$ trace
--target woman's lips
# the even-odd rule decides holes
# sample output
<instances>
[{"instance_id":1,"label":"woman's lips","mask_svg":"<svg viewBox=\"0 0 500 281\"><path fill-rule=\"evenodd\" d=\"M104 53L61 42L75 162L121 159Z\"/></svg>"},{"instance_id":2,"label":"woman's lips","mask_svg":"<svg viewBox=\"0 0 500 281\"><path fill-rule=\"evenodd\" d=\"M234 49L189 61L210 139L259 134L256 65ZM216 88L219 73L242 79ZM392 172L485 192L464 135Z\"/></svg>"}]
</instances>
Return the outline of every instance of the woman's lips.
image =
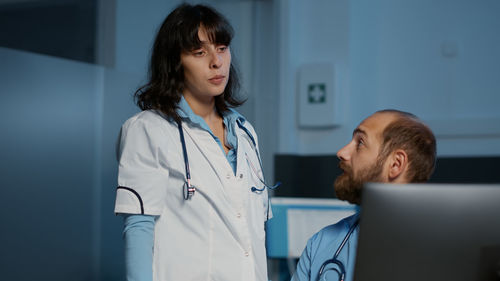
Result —
<instances>
[{"instance_id":1,"label":"woman's lips","mask_svg":"<svg viewBox=\"0 0 500 281\"><path fill-rule=\"evenodd\" d=\"M221 75L217 75L209 79L209 82L215 85L219 85L224 82L225 78L225 76Z\"/></svg>"}]
</instances>

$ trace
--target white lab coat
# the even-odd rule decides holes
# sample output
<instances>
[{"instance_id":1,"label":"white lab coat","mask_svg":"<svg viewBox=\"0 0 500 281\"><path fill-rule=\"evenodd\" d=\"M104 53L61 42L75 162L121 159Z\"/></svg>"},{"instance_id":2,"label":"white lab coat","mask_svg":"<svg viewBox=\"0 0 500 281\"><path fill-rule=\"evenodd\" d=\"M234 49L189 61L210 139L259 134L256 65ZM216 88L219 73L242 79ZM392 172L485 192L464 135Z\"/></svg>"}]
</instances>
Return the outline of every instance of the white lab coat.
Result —
<instances>
[{"instance_id":1,"label":"white lab coat","mask_svg":"<svg viewBox=\"0 0 500 281\"><path fill-rule=\"evenodd\" d=\"M196 188L196 192L190 200L183 200L183 186L185 179L185 166L177 123L169 122L157 112L150 110L138 113L123 124L119 150L119 170L118 185L127 189L121 188L117 189L115 212L120 213L159 215L154 232L153 279L157 281L174 280L267 280L267 270L264 223L269 214L267 189L259 193L250 191L252 186L263 187L261 182L246 160L251 161L258 173L262 173L254 147L248 136L243 130L236 126L238 143L236 177L220 147L209 133L195 125L186 122L182 123L191 172L191 182ZM257 143L255 131L248 121L243 125L249 130Z\"/></svg>"}]
</instances>

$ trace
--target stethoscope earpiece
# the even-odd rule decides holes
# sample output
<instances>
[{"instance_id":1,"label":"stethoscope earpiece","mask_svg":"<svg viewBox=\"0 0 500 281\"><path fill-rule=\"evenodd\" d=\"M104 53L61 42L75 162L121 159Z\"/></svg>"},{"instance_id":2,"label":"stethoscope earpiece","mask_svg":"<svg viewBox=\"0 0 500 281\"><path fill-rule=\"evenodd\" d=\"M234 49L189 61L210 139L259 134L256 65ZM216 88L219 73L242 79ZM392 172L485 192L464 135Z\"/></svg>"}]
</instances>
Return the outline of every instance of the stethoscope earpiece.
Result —
<instances>
[{"instance_id":1,"label":"stethoscope earpiece","mask_svg":"<svg viewBox=\"0 0 500 281\"><path fill-rule=\"evenodd\" d=\"M260 192L264 191L265 187L265 185L262 189L261 187L260 189L254 186L252 186L251 189L252 192Z\"/></svg>"}]
</instances>

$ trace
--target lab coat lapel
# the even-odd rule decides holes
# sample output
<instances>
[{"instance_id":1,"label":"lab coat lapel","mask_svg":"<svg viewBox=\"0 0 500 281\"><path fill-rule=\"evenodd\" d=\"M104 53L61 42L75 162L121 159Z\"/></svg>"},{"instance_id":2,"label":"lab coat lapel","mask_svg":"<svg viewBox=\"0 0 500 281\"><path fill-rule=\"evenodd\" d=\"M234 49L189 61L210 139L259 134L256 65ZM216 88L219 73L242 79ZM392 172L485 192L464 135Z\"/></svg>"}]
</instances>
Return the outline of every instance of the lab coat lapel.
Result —
<instances>
[{"instance_id":1,"label":"lab coat lapel","mask_svg":"<svg viewBox=\"0 0 500 281\"><path fill-rule=\"evenodd\" d=\"M241 223L236 215L244 210L246 204L243 199L246 195L240 187L242 187L235 178L232 168L214 138L207 132L197 127L190 127L187 123L182 123L183 128L186 133L186 147L191 145L191 149L187 148L188 152L198 149L211 167L212 171L203 171L207 173L213 172L218 178L219 184L215 186L204 186L200 184L197 191L204 194L210 202L216 205L215 207L232 234L243 247L248 239L245 228L241 228ZM238 144L237 161L244 161L244 151L241 153ZM191 171L193 182L196 186L195 180L196 174L201 171ZM238 133L237 135L238 143L245 140ZM232 176L228 179L228 174Z\"/></svg>"},{"instance_id":2,"label":"lab coat lapel","mask_svg":"<svg viewBox=\"0 0 500 281\"><path fill-rule=\"evenodd\" d=\"M210 133L209 133L204 130L197 127L191 127L183 122L182 126L187 136L189 136L190 140L196 147L201 153L206 160L212 168L214 172L218 177L222 187L224 186L223 182L228 172L232 173L232 169L217 143ZM190 148L187 148L189 158L189 152Z\"/></svg>"},{"instance_id":3,"label":"lab coat lapel","mask_svg":"<svg viewBox=\"0 0 500 281\"><path fill-rule=\"evenodd\" d=\"M240 128L236 128L237 143L238 147L237 152L237 172L236 177L242 177L243 175L243 179L242 186L250 188L248 185L248 170L249 168L246 162L246 158L245 154L248 150L245 143L247 142L246 135ZM248 204L247 200L242 199L247 197L241 196L242 200L241 204L243 205L245 210L248 208ZM249 191L244 189L245 190L239 190L239 192L245 193Z\"/></svg>"}]
</instances>

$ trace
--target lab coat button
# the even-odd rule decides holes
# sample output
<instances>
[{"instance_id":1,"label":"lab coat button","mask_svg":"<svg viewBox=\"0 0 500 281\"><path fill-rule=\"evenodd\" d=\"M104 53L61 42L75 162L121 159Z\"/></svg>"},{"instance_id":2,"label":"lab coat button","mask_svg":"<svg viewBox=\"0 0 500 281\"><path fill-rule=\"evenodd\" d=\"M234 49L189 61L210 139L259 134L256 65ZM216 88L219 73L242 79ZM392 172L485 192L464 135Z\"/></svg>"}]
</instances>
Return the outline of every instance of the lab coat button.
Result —
<instances>
[{"instance_id":1,"label":"lab coat button","mask_svg":"<svg viewBox=\"0 0 500 281\"><path fill-rule=\"evenodd\" d=\"M243 178L243 174L240 174L239 177L241 180Z\"/></svg>"},{"instance_id":2,"label":"lab coat button","mask_svg":"<svg viewBox=\"0 0 500 281\"><path fill-rule=\"evenodd\" d=\"M237 218L241 218L241 213L237 213L236 217L237 215Z\"/></svg>"},{"instance_id":3,"label":"lab coat button","mask_svg":"<svg viewBox=\"0 0 500 281\"><path fill-rule=\"evenodd\" d=\"M230 179L231 177L232 176L228 173L226 176L227 179Z\"/></svg>"},{"instance_id":4,"label":"lab coat button","mask_svg":"<svg viewBox=\"0 0 500 281\"><path fill-rule=\"evenodd\" d=\"M244 253L247 258L249 256L249 252L246 252Z\"/></svg>"}]
</instances>

